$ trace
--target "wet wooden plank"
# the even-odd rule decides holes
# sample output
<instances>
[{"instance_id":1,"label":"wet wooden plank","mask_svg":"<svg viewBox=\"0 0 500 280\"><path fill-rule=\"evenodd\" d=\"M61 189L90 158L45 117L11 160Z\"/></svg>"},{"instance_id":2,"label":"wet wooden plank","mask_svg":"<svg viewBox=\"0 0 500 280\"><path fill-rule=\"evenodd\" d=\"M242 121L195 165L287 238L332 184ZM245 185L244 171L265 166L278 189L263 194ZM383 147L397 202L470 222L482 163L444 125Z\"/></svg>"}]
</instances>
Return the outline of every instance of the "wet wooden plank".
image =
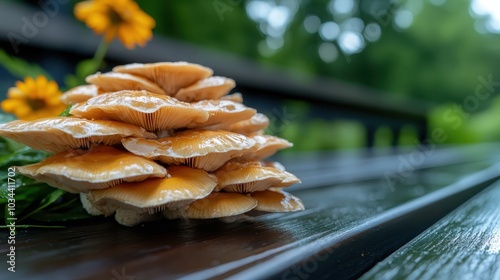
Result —
<instances>
[{"instance_id":1,"label":"wet wooden plank","mask_svg":"<svg viewBox=\"0 0 500 280\"><path fill-rule=\"evenodd\" d=\"M384 257L388 255L500 176L500 170L488 168L492 160L450 164L417 170L405 183L390 189L382 178L334 184L330 187L297 189L294 193L303 199L307 211L284 214L264 214L254 213L244 220L232 223L224 223L220 221L161 221L131 228L118 225L111 219L97 219L89 222L72 224L64 229L18 229L16 242L17 270L15 279L116 279L123 274L141 279L203 279L207 278L220 279L277 278L294 279L303 275L313 279L336 276L345 278L358 276ZM0 232L0 254L4 256L8 252L5 242L7 233ZM481 173L455 184L457 178L476 171ZM11 275L4 268L0 273L0 279Z\"/></svg>"},{"instance_id":2,"label":"wet wooden plank","mask_svg":"<svg viewBox=\"0 0 500 280\"><path fill-rule=\"evenodd\" d=\"M459 208L454 211L406 245L376 266L361 278L363 279L417 279L421 280L428 279L500 279L500 184L497 183L476 196Z\"/></svg>"}]
</instances>

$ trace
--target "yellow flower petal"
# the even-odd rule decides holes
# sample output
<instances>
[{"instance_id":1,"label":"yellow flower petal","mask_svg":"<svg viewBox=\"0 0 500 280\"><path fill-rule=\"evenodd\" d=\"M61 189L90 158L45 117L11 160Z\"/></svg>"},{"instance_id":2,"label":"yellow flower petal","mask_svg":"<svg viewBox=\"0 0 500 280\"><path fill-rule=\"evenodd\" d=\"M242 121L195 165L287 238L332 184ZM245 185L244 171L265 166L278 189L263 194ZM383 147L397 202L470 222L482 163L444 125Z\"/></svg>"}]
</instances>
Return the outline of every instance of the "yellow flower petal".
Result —
<instances>
[{"instance_id":1,"label":"yellow flower petal","mask_svg":"<svg viewBox=\"0 0 500 280\"><path fill-rule=\"evenodd\" d=\"M75 5L74 13L76 18L82 21L97 34L103 35L105 41L110 42L117 37L129 49L135 47L135 45L144 46L146 42L150 40L152 36L152 30L156 24L153 18L140 9L139 5L135 1L129 0L87 0L79 3Z\"/></svg>"},{"instance_id":2,"label":"yellow flower petal","mask_svg":"<svg viewBox=\"0 0 500 280\"><path fill-rule=\"evenodd\" d=\"M17 118L25 120L30 120L42 117L54 116L59 114L64 110L65 106L60 100L61 93L57 84L53 81L49 81L43 76L39 76L35 79L28 77L25 80L16 82L16 87L13 87L8 90L7 99L2 101L0 105L3 111L14 114Z\"/></svg>"}]
</instances>

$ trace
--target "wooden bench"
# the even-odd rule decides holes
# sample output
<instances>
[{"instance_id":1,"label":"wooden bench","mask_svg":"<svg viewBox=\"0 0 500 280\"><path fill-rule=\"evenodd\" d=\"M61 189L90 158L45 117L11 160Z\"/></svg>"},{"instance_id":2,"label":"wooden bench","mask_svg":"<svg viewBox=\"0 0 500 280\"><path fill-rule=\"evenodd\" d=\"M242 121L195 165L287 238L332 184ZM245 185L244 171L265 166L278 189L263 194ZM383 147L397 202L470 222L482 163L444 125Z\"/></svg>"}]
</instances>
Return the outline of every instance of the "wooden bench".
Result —
<instances>
[{"instance_id":1,"label":"wooden bench","mask_svg":"<svg viewBox=\"0 0 500 280\"><path fill-rule=\"evenodd\" d=\"M232 223L225 223L217 220L201 221L164 220L130 228L117 225L112 218L93 220L85 223L69 224L65 229L19 229L16 237L17 271L15 276L21 279L41 278L122 279L126 276L143 279L343 279L360 277L367 271L366 277L390 275L391 268L398 268L397 277L407 275L424 267L437 267L430 264L433 255L423 256L432 249L443 250L450 259L454 255L453 243L439 245L440 236L449 231L449 240L455 240L464 234L464 240L478 232L464 228L452 217L464 217L463 214L451 215L413 241L408 242L458 206L495 182L500 176L500 167L494 163L500 158L489 151L500 148L496 145L481 145L469 147L438 149L404 181L392 187L388 186L380 166L385 166L387 172L396 172L401 155L369 156L365 154L335 155L302 155L303 165L292 165L300 156L279 158L303 179L305 183L290 190L303 199L306 208L304 212L271 214L251 213L247 219ZM486 221L479 230L483 232L498 225L492 208L498 197L498 187L494 187L462 208L473 221ZM470 262L483 260L481 270L464 264L462 269L471 275L481 272L499 273L494 259L487 259L486 243L469 244L461 242L456 244L456 250L467 247L471 250L483 247L483 254L469 254ZM315 167L299 169L322 160L323 166L338 175L338 181L328 172ZM346 175L342 176L343 171L372 174L366 177ZM451 223L456 226L453 232L440 226ZM390 258L383 260L405 244L409 244ZM8 276L6 270L1 270L0 277ZM1 254L6 253L6 246L2 244ZM492 251L499 244L489 244ZM6 233L2 232L0 238L6 238ZM371 270L380 261L384 261ZM474 216L483 218L475 220Z\"/></svg>"},{"instance_id":2,"label":"wooden bench","mask_svg":"<svg viewBox=\"0 0 500 280\"><path fill-rule=\"evenodd\" d=\"M431 227L378 264L362 277L362 279L439 279L500 279L500 185L498 181L449 214Z\"/></svg>"}]
</instances>

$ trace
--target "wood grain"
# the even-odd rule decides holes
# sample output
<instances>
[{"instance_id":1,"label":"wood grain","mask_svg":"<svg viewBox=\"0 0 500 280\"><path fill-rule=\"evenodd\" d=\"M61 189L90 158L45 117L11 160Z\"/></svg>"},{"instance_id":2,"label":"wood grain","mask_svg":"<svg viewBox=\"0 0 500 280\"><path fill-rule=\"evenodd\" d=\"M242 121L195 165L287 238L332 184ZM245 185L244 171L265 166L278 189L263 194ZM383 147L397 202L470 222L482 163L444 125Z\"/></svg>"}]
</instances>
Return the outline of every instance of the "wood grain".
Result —
<instances>
[{"instance_id":1,"label":"wood grain","mask_svg":"<svg viewBox=\"0 0 500 280\"><path fill-rule=\"evenodd\" d=\"M459 208L454 211L375 267L362 277L362 279L467 279L500 279L500 184L495 184L478 195Z\"/></svg>"},{"instance_id":2,"label":"wood grain","mask_svg":"<svg viewBox=\"0 0 500 280\"><path fill-rule=\"evenodd\" d=\"M334 178L327 177L331 185L317 188L307 187L295 190L294 194L302 198L307 210L302 212L279 214L253 213L238 222L226 223L216 220L172 221L166 220L129 228L118 225L112 218L97 219L86 222L69 224L63 229L18 229L16 239L17 272L14 279L130 279L122 275L143 279L249 279L260 278L293 279L314 279L319 276L357 277L382 258L388 255L486 186L492 180L500 176L500 170L487 168L492 164L493 159L462 163L452 160L444 164L417 170L403 183L391 189L382 176L373 180L357 180L335 182ZM8 251L6 231L1 231L0 236L0 253L2 261ZM375 163L398 164L395 160L387 161L382 160L364 164L360 172L369 172L370 167L379 168ZM457 185L453 183L466 175L485 169L482 173ZM0 270L0 279L11 279L12 275L5 269ZM327 182L320 177L327 171L317 172L317 180L323 185ZM349 167L356 168L356 161Z\"/></svg>"}]
</instances>

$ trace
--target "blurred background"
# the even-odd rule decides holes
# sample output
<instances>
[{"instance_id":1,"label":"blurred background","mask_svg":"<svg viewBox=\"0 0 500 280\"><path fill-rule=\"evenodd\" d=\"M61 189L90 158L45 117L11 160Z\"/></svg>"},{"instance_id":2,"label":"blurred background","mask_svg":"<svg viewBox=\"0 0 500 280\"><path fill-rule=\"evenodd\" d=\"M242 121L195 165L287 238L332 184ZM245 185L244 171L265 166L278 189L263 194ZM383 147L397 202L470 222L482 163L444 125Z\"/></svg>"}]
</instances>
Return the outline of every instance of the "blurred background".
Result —
<instances>
[{"instance_id":1,"label":"blurred background","mask_svg":"<svg viewBox=\"0 0 500 280\"><path fill-rule=\"evenodd\" d=\"M139 6L156 20L154 39L143 48L128 50L115 41L106 58L108 68L123 63L185 60L214 68L215 74L234 78L248 105L256 108L271 118L270 133L286 138L295 144L293 151L348 149L367 147L414 146L424 142L446 144L500 141L500 99L497 94L500 82L500 3L493 0L411 0L407 1L387 0L179 0L160 1L138 0ZM77 61L91 57L100 38L73 17L73 6L78 1L60 0L7 1L0 0L0 62L12 56L19 57L40 65L47 70L58 83L62 84L67 73L74 72ZM0 69L0 97L5 99L5 94L18 78L6 69ZM40 16L40 12L48 14L48 22L42 22ZM28 31L30 23L36 30Z\"/></svg>"}]
</instances>

